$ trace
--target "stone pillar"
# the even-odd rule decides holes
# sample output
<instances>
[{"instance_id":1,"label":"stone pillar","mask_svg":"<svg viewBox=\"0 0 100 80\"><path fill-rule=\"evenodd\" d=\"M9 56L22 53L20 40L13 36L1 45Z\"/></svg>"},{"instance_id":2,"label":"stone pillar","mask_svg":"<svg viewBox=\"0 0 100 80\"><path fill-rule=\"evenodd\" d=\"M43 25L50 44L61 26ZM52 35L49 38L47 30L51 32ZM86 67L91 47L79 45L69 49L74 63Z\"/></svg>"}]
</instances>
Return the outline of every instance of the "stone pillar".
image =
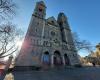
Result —
<instances>
[{"instance_id":1,"label":"stone pillar","mask_svg":"<svg viewBox=\"0 0 100 80\"><path fill-rule=\"evenodd\" d=\"M63 64L65 67L65 59L63 54L62 57Z\"/></svg>"},{"instance_id":2,"label":"stone pillar","mask_svg":"<svg viewBox=\"0 0 100 80\"><path fill-rule=\"evenodd\" d=\"M51 67L54 67L54 55L52 53L51 58Z\"/></svg>"},{"instance_id":3,"label":"stone pillar","mask_svg":"<svg viewBox=\"0 0 100 80\"><path fill-rule=\"evenodd\" d=\"M42 61L40 62L42 67L43 67L43 53L40 58L42 58L40 60Z\"/></svg>"},{"instance_id":4,"label":"stone pillar","mask_svg":"<svg viewBox=\"0 0 100 80\"><path fill-rule=\"evenodd\" d=\"M45 25L45 21L43 21L43 25L42 34L42 39L44 37L44 33Z\"/></svg>"}]
</instances>

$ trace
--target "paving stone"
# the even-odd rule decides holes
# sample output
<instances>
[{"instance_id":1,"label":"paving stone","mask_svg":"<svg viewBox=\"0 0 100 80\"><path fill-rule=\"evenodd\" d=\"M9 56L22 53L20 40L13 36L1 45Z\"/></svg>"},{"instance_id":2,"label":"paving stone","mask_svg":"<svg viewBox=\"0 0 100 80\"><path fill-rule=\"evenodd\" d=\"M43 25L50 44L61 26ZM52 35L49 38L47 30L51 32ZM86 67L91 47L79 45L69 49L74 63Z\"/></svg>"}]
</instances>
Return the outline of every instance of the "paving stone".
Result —
<instances>
[{"instance_id":1,"label":"paving stone","mask_svg":"<svg viewBox=\"0 0 100 80\"><path fill-rule=\"evenodd\" d=\"M86 67L84 68L75 68L71 69L73 68L69 69L69 68L64 69L60 69L56 70L58 69L53 70L55 69L44 71L33 71L35 70L29 71L18 71L12 72L13 77L14 75L14 80L100 80L100 68L96 67L89 67L91 68Z\"/></svg>"}]
</instances>

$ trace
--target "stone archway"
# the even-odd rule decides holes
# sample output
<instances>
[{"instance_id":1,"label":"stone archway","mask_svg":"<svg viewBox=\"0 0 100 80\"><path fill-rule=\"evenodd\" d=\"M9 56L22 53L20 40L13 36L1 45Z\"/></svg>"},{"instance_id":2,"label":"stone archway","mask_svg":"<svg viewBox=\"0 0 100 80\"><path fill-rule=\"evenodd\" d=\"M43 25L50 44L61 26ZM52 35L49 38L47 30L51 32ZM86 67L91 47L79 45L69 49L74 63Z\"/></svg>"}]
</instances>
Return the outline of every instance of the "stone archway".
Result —
<instances>
[{"instance_id":1,"label":"stone archway","mask_svg":"<svg viewBox=\"0 0 100 80\"><path fill-rule=\"evenodd\" d=\"M42 63L48 65L50 64L50 55L48 51L44 52L42 60Z\"/></svg>"},{"instance_id":2,"label":"stone archway","mask_svg":"<svg viewBox=\"0 0 100 80\"><path fill-rule=\"evenodd\" d=\"M53 61L54 59L54 64L55 66L62 65L62 60L61 55L59 51L55 51L54 53L54 57Z\"/></svg>"},{"instance_id":3,"label":"stone archway","mask_svg":"<svg viewBox=\"0 0 100 80\"><path fill-rule=\"evenodd\" d=\"M67 54L64 54L65 65L69 65L70 64L69 59Z\"/></svg>"}]
</instances>

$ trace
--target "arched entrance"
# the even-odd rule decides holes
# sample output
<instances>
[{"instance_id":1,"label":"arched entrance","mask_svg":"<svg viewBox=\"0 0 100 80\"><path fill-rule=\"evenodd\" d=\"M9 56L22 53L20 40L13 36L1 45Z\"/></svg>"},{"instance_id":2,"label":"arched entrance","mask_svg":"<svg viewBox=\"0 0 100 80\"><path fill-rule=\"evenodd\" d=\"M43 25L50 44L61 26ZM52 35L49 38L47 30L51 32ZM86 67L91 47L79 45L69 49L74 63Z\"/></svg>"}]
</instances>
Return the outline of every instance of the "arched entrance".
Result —
<instances>
[{"instance_id":1,"label":"arched entrance","mask_svg":"<svg viewBox=\"0 0 100 80\"><path fill-rule=\"evenodd\" d=\"M69 59L67 54L64 54L65 64L65 65L69 65L70 63L69 64Z\"/></svg>"},{"instance_id":2,"label":"arched entrance","mask_svg":"<svg viewBox=\"0 0 100 80\"><path fill-rule=\"evenodd\" d=\"M58 65L56 66L61 65L62 65L62 59L59 51L55 51L54 54L54 65Z\"/></svg>"},{"instance_id":3,"label":"arched entrance","mask_svg":"<svg viewBox=\"0 0 100 80\"><path fill-rule=\"evenodd\" d=\"M50 56L48 51L46 51L43 55L43 59L42 60L43 64L49 65L50 63Z\"/></svg>"}]
</instances>

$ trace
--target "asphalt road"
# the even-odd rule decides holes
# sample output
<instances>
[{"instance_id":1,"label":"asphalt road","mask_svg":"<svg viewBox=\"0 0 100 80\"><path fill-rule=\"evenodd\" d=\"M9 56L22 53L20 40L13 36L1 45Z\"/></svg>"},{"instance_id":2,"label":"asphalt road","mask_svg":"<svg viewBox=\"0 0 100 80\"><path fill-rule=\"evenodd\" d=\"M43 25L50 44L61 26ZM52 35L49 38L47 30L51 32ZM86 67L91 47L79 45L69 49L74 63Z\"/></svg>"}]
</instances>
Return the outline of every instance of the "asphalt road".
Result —
<instances>
[{"instance_id":1,"label":"asphalt road","mask_svg":"<svg viewBox=\"0 0 100 80\"><path fill-rule=\"evenodd\" d=\"M10 77L11 75L12 73L12 75L11 79L8 79L7 78L9 76L7 75L6 75L6 79L5 80L7 79L7 80L95 80L100 80L100 67L86 67L82 68L65 68L61 69L57 68L59 69L53 69L47 70L43 71L45 70L37 71L17 71L10 73Z\"/></svg>"}]
</instances>

